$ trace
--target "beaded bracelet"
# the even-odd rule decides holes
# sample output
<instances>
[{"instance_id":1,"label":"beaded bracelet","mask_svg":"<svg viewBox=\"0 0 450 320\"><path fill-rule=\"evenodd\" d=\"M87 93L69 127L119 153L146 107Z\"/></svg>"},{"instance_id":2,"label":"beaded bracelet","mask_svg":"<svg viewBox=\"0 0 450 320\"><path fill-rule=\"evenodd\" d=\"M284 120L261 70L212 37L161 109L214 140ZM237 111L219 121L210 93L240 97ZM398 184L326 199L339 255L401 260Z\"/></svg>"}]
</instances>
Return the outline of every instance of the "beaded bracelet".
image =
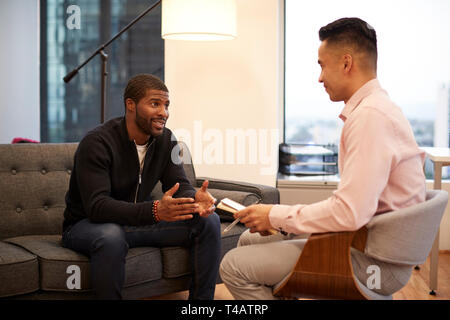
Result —
<instances>
[{"instance_id":1,"label":"beaded bracelet","mask_svg":"<svg viewBox=\"0 0 450 320\"><path fill-rule=\"evenodd\" d=\"M153 217L156 222L159 222L160 220L160 218L157 212L158 208L159 200L157 200L153 202L152 211Z\"/></svg>"}]
</instances>

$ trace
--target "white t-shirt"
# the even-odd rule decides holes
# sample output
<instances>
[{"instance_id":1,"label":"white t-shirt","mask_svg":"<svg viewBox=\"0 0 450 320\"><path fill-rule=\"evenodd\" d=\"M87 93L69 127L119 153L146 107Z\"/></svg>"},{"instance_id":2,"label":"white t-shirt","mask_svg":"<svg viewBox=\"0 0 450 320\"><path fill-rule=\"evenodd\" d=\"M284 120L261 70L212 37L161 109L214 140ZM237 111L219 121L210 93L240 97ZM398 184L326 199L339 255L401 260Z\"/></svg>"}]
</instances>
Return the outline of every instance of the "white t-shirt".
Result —
<instances>
[{"instance_id":1,"label":"white t-shirt","mask_svg":"<svg viewBox=\"0 0 450 320\"><path fill-rule=\"evenodd\" d=\"M148 149L148 145L147 144L143 145L137 145L135 141L135 143L139 159L140 167L140 173L142 173L143 168L144 164L145 156Z\"/></svg>"}]
</instances>

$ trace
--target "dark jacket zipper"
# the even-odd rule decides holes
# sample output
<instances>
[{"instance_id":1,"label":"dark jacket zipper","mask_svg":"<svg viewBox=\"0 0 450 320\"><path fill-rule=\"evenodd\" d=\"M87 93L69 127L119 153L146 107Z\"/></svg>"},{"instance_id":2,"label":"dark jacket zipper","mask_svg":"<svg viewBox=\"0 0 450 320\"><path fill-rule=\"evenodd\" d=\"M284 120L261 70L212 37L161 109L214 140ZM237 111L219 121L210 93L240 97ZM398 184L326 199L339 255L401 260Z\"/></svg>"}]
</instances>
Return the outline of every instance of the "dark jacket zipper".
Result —
<instances>
[{"instance_id":1,"label":"dark jacket zipper","mask_svg":"<svg viewBox=\"0 0 450 320\"><path fill-rule=\"evenodd\" d=\"M137 149L136 148L136 152L138 159L139 172L138 179L138 184L136 188L136 190L134 202L136 205L137 201L137 198L141 183L142 183L142 174L139 161L139 157ZM155 140L154 138L149 145L147 149L147 152L148 152ZM144 157L144 165L142 168L142 172L145 165L145 158L147 157L147 153L146 153Z\"/></svg>"}]
</instances>

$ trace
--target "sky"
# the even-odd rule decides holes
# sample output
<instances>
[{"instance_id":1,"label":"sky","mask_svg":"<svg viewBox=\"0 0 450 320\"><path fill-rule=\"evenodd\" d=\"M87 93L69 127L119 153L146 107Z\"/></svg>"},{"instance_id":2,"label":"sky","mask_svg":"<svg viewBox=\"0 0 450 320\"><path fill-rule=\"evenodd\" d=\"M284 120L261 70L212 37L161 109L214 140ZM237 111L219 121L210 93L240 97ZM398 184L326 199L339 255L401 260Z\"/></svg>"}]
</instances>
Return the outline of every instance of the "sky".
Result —
<instances>
[{"instance_id":1,"label":"sky","mask_svg":"<svg viewBox=\"0 0 450 320\"><path fill-rule=\"evenodd\" d=\"M377 31L378 47L378 78L382 87L386 89L393 101L401 108L408 118L434 119L436 115L435 105L438 99L439 88L445 85L450 88L450 0L339 0L304 1L300 0L286 0L286 49L285 53L286 73L286 115L290 117L311 117L336 118L344 106L343 102L331 102L322 85L318 81L320 67L317 63L317 51L319 46L318 31L322 26L342 17L358 17L369 23Z\"/></svg>"}]
</instances>

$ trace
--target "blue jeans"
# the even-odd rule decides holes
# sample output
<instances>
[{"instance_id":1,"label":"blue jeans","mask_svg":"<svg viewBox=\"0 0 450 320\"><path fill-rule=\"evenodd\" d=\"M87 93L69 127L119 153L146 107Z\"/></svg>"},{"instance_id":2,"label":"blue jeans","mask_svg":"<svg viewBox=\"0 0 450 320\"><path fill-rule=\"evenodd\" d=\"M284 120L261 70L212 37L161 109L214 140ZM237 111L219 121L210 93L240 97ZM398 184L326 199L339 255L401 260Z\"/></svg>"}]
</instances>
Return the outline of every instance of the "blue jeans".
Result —
<instances>
[{"instance_id":1,"label":"blue jeans","mask_svg":"<svg viewBox=\"0 0 450 320\"><path fill-rule=\"evenodd\" d=\"M189 291L189 299L213 299L220 261L221 251L220 221L218 215L215 213L206 218L200 217L197 213L193 219L175 222L161 221L153 225L135 227L131 226L123 226L113 223L91 223L88 218L80 221L66 229L62 237L63 246L74 250L90 257L91 267L91 283L98 299L120 299L125 277L125 258L128 252L128 248L142 246L165 247L170 246L179 246L188 247L190 251L190 264L192 272L192 279Z\"/></svg>"}]
</instances>

